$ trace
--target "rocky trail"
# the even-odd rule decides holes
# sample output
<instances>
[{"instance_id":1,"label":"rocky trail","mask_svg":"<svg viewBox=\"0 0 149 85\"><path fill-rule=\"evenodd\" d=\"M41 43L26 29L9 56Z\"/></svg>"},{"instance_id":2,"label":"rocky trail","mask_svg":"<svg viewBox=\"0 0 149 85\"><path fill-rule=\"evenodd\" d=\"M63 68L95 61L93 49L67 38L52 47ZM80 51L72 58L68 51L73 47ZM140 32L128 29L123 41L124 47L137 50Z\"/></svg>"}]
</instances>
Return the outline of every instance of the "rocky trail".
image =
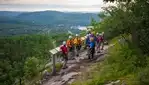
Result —
<instances>
[{"instance_id":1,"label":"rocky trail","mask_svg":"<svg viewBox=\"0 0 149 85\"><path fill-rule=\"evenodd\" d=\"M44 82L44 84L42 85L70 85L73 81L77 80L80 75L84 72L89 70L90 69L89 67L94 63L99 62L104 59L104 55L106 54L108 48L114 45L109 45L111 46L105 46L104 50L102 50L104 51L100 53L96 53L95 56L94 60L91 61L90 59L89 61L86 55L86 51L80 53L80 56L73 60L69 60L67 66L68 64L68 68L64 69L60 69L62 70L58 73L57 74L57 75L51 77L48 81Z\"/></svg>"}]
</instances>

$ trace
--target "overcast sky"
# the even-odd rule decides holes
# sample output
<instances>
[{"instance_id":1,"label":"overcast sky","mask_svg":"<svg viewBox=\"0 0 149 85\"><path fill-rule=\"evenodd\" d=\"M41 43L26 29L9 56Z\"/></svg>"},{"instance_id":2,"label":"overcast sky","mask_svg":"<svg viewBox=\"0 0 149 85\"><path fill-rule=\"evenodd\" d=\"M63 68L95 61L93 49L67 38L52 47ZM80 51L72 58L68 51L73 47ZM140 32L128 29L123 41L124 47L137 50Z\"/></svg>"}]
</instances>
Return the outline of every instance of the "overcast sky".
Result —
<instances>
[{"instance_id":1,"label":"overcast sky","mask_svg":"<svg viewBox=\"0 0 149 85\"><path fill-rule=\"evenodd\" d=\"M52 10L60 11L81 12L100 12L102 10L101 7L106 6L107 6L112 3L106 3L106 4L102 1L104 0L0 0L0 10L3 11L37 11Z\"/></svg>"}]
</instances>

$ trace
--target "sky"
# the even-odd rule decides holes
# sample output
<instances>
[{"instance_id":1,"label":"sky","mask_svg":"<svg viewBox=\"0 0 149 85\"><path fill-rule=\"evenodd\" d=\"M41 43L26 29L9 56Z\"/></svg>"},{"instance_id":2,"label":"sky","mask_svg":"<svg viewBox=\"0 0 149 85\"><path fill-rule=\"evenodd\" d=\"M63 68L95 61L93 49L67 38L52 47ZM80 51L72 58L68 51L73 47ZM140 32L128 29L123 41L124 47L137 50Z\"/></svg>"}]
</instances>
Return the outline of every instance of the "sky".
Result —
<instances>
[{"instance_id":1,"label":"sky","mask_svg":"<svg viewBox=\"0 0 149 85\"><path fill-rule=\"evenodd\" d=\"M0 11L38 11L51 10L60 11L75 12L98 12L102 11L101 7L110 6L108 5L113 5L113 3L106 3L102 1L104 0L0 0Z\"/></svg>"}]
</instances>

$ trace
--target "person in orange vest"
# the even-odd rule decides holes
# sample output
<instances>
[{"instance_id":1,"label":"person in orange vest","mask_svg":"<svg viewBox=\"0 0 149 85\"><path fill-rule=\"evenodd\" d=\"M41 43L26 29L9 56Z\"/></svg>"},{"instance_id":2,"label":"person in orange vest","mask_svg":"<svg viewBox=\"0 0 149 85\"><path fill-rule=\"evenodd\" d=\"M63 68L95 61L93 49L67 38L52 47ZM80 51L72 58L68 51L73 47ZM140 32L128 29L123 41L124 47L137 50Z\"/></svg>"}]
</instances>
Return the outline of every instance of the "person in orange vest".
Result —
<instances>
[{"instance_id":1,"label":"person in orange vest","mask_svg":"<svg viewBox=\"0 0 149 85\"><path fill-rule=\"evenodd\" d=\"M77 33L76 36L77 37L75 37L73 42L75 47L76 54L77 58L79 56L79 52L81 48L81 43L82 45L81 39Z\"/></svg>"},{"instance_id":2,"label":"person in orange vest","mask_svg":"<svg viewBox=\"0 0 149 85\"><path fill-rule=\"evenodd\" d=\"M74 45L72 36L69 36L69 38L66 42L67 47L70 55L70 59L71 57L73 60L74 51Z\"/></svg>"}]
</instances>

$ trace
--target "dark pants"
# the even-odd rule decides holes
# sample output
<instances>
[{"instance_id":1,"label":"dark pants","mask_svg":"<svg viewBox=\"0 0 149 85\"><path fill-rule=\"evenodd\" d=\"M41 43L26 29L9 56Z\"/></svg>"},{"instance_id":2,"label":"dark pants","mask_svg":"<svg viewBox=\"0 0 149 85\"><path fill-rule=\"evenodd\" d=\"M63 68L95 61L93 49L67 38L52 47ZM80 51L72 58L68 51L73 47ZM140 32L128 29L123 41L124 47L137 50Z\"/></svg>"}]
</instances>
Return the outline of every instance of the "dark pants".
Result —
<instances>
[{"instance_id":1,"label":"dark pants","mask_svg":"<svg viewBox=\"0 0 149 85\"><path fill-rule=\"evenodd\" d=\"M76 56L79 56L79 52L81 48L81 45L76 45L75 50L76 48Z\"/></svg>"},{"instance_id":2,"label":"dark pants","mask_svg":"<svg viewBox=\"0 0 149 85\"><path fill-rule=\"evenodd\" d=\"M94 58L95 48L96 47L92 48L89 48L89 53L88 57L89 59L93 59Z\"/></svg>"},{"instance_id":3,"label":"dark pants","mask_svg":"<svg viewBox=\"0 0 149 85\"><path fill-rule=\"evenodd\" d=\"M97 45L96 49L97 47L97 52L100 52L101 42L99 42L98 41Z\"/></svg>"},{"instance_id":4,"label":"dark pants","mask_svg":"<svg viewBox=\"0 0 149 85\"><path fill-rule=\"evenodd\" d=\"M69 47L68 50L69 48L69 52L70 52L74 51L74 47Z\"/></svg>"},{"instance_id":5,"label":"dark pants","mask_svg":"<svg viewBox=\"0 0 149 85\"><path fill-rule=\"evenodd\" d=\"M89 45L86 45L87 51L87 55L91 54L90 53L90 50Z\"/></svg>"},{"instance_id":6,"label":"dark pants","mask_svg":"<svg viewBox=\"0 0 149 85\"><path fill-rule=\"evenodd\" d=\"M69 58L72 59L74 58L74 47L70 47L69 50Z\"/></svg>"},{"instance_id":7,"label":"dark pants","mask_svg":"<svg viewBox=\"0 0 149 85\"><path fill-rule=\"evenodd\" d=\"M62 68L66 68L67 67L66 64L67 64L68 58L67 54L64 54L63 52L62 56L64 60L64 63Z\"/></svg>"}]
</instances>

